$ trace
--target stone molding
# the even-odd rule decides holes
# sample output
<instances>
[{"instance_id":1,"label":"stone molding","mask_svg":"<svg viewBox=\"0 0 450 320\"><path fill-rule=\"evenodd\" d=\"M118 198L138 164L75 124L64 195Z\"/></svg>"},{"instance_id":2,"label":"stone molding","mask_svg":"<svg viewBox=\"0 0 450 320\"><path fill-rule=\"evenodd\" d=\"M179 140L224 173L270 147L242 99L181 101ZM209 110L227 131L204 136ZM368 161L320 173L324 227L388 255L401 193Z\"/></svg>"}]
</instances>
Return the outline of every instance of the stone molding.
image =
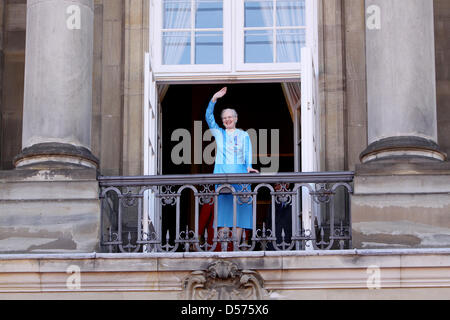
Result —
<instances>
[{"instance_id":1,"label":"stone molding","mask_svg":"<svg viewBox=\"0 0 450 320\"><path fill-rule=\"evenodd\" d=\"M337 251L292 252L216 253L191 253L105 254L101 253L57 254L18 254L0 255L0 299L26 298L89 299L107 298L112 299L186 299L185 280L194 274L199 280L198 285L202 288L202 276L207 278L208 267L224 277L226 274L240 276L244 283L256 271L263 280L268 299L444 299L450 295L450 249L405 249L361 250L360 249ZM67 281L73 274L68 271L70 266L77 266L80 272L80 288L72 289L67 287ZM367 286L373 271L379 271L381 291ZM219 260L226 263L221 266L216 264Z\"/></svg>"}]
</instances>

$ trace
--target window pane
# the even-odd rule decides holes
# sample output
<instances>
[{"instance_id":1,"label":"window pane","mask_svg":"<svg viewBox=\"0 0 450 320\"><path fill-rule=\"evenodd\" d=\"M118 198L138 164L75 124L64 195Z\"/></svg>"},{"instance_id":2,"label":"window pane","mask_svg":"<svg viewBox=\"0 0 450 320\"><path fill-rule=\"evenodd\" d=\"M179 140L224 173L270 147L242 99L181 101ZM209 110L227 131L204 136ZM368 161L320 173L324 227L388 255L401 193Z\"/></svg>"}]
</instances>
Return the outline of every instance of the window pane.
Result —
<instances>
[{"instance_id":1,"label":"window pane","mask_svg":"<svg viewBox=\"0 0 450 320\"><path fill-rule=\"evenodd\" d=\"M305 44L305 29L295 29L291 30L277 30L277 61L282 63L287 62L300 62L300 55L301 49Z\"/></svg>"},{"instance_id":2,"label":"window pane","mask_svg":"<svg viewBox=\"0 0 450 320\"><path fill-rule=\"evenodd\" d=\"M190 19L191 17L191 0L164 0L164 19L163 28L168 29L191 28L191 23Z\"/></svg>"},{"instance_id":3,"label":"window pane","mask_svg":"<svg viewBox=\"0 0 450 320\"><path fill-rule=\"evenodd\" d=\"M196 0L196 28L222 28L223 24L223 1L211 0Z\"/></svg>"},{"instance_id":4,"label":"window pane","mask_svg":"<svg viewBox=\"0 0 450 320\"><path fill-rule=\"evenodd\" d=\"M245 63L273 63L273 32L264 30L260 31L259 30L255 31L245 31Z\"/></svg>"},{"instance_id":5,"label":"window pane","mask_svg":"<svg viewBox=\"0 0 450 320\"><path fill-rule=\"evenodd\" d=\"M305 15L305 0L277 0L276 4L277 20L277 26L306 26Z\"/></svg>"},{"instance_id":6,"label":"window pane","mask_svg":"<svg viewBox=\"0 0 450 320\"><path fill-rule=\"evenodd\" d=\"M197 32L196 35L195 64L223 64L223 37L222 32Z\"/></svg>"},{"instance_id":7,"label":"window pane","mask_svg":"<svg viewBox=\"0 0 450 320\"><path fill-rule=\"evenodd\" d=\"M191 59L190 51L191 45L190 32L165 32L163 35L163 64L169 65L186 64L190 64L190 57Z\"/></svg>"},{"instance_id":8,"label":"window pane","mask_svg":"<svg viewBox=\"0 0 450 320\"><path fill-rule=\"evenodd\" d=\"M245 7L245 27L269 27L273 26L273 0L246 0L244 5Z\"/></svg>"}]
</instances>

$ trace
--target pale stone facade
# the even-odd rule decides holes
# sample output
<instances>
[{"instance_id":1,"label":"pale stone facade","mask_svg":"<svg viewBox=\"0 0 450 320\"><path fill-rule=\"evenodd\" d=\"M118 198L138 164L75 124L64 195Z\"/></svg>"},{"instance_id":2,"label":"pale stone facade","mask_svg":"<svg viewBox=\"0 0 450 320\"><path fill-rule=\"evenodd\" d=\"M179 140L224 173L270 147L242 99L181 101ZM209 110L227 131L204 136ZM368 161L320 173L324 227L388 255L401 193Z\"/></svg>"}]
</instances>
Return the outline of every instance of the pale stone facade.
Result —
<instances>
[{"instance_id":1,"label":"pale stone facade","mask_svg":"<svg viewBox=\"0 0 450 320\"><path fill-rule=\"evenodd\" d=\"M244 255L232 253L210 255L177 253L171 255L149 254L131 254L118 256L114 254L74 254L69 257L62 255L0 255L0 276L7 281L0 281L0 299L137 299L156 300L215 299L219 293L213 288L222 288L222 300L232 299L291 300L358 300L377 299L381 300L404 299L413 300L420 299L447 300L450 294L450 272L449 249L433 250L421 250L373 251L356 250L328 253L252 253ZM233 284L233 278L241 279L247 290L239 289L239 284ZM227 282L232 290L227 290ZM178 313L182 310L171 310Z\"/></svg>"},{"instance_id":2,"label":"pale stone facade","mask_svg":"<svg viewBox=\"0 0 450 320\"><path fill-rule=\"evenodd\" d=\"M95 0L94 38L92 128L91 140L92 152L99 159L102 174L109 175L122 174L127 175L139 174L142 170L141 116L136 111L140 109L143 92L143 56L139 54L148 50L148 1L123 1L115 0L107 1ZM359 155L367 145L367 121L365 80L366 76L365 65L364 1L356 0L330 1L321 8L320 40L323 45L319 46L322 62L323 85L321 99L325 106L323 120L326 125L325 170L353 170L359 162ZM21 150L25 39L26 1L5 1L2 5L2 31L3 77L11 80L3 84L2 109L2 169L12 169L13 159ZM448 14L448 5L446 1L434 0L437 85L437 114L439 146L445 151L447 147L446 127L448 96L448 48L446 33ZM132 126L126 124L131 120Z\"/></svg>"},{"instance_id":3,"label":"pale stone facade","mask_svg":"<svg viewBox=\"0 0 450 320\"><path fill-rule=\"evenodd\" d=\"M100 206L97 174L119 176L143 174L143 141L144 55L149 49L149 0L4 0L0 5L0 208L0 276L0 298L55 298L56 290L59 298L98 298L99 291L104 298L126 298L177 299L220 295L206 271L219 267L231 289L245 297L245 292L233 281L251 278L256 297L273 299L334 298L446 298L450 297L448 277L450 265L448 248L450 244L450 166L446 156L450 151L450 5L448 0L400 0L387 4L382 0L321 0L319 7L319 51L321 122L323 126L322 171L355 171L354 192L351 200L354 247L360 249L334 253L249 253L245 255L146 255L96 254L99 243ZM84 30L75 36L67 30L51 31L61 18L53 18L53 12L75 2L82 10ZM367 31L365 8L374 4L381 7L390 29ZM72 264L80 266L83 282L80 291L66 290L67 267ZM367 268L374 265L381 269L383 290L367 290ZM78 69L88 66L87 73L65 78L66 67L78 65ZM416 18L424 33L410 34L407 22ZM186 291L186 283L203 283L202 292ZM54 253L59 255L30 256L29 254ZM402 251L398 248L423 248Z\"/></svg>"}]
</instances>

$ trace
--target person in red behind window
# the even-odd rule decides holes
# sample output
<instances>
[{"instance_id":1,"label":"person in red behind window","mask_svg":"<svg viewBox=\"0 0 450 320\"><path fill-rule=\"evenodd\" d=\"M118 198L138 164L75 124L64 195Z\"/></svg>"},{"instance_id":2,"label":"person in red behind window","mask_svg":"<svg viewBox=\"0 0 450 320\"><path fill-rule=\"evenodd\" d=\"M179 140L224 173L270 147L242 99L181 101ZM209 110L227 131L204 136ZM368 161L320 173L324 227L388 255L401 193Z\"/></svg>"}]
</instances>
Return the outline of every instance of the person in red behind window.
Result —
<instances>
[{"instance_id":1,"label":"person in red behind window","mask_svg":"<svg viewBox=\"0 0 450 320\"><path fill-rule=\"evenodd\" d=\"M205 229L207 232L207 239L204 240L210 245L214 244L213 243L214 230L213 226L214 218L214 203L212 202L209 204L205 204L201 207L199 219L199 236L205 234Z\"/></svg>"}]
</instances>

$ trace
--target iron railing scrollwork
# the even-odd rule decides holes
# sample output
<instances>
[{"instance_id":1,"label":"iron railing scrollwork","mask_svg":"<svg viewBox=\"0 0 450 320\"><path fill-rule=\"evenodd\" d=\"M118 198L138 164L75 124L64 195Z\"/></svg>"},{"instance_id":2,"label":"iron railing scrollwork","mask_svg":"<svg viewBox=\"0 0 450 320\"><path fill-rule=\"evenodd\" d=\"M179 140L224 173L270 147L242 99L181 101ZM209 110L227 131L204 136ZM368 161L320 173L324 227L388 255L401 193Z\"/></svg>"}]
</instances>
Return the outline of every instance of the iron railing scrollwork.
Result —
<instances>
[{"instance_id":1,"label":"iron railing scrollwork","mask_svg":"<svg viewBox=\"0 0 450 320\"><path fill-rule=\"evenodd\" d=\"M272 175L242 174L173 175L128 177L99 177L102 212L102 224L101 247L107 252L191 252L278 250L276 251L299 250L319 250L346 249L352 247L350 200L352 193L353 172L320 172L318 173L280 173ZM230 230L218 228L218 198L223 193L231 193L233 200L233 226ZM253 214L252 219L252 228L242 233L241 239L237 238L237 207L244 204L251 205ZM205 220L200 216L204 206L213 206L209 228L200 226L200 222ZM281 220L281 208L287 208L288 219ZM308 201L310 210L306 211L305 201Z\"/></svg>"}]
</instances>

